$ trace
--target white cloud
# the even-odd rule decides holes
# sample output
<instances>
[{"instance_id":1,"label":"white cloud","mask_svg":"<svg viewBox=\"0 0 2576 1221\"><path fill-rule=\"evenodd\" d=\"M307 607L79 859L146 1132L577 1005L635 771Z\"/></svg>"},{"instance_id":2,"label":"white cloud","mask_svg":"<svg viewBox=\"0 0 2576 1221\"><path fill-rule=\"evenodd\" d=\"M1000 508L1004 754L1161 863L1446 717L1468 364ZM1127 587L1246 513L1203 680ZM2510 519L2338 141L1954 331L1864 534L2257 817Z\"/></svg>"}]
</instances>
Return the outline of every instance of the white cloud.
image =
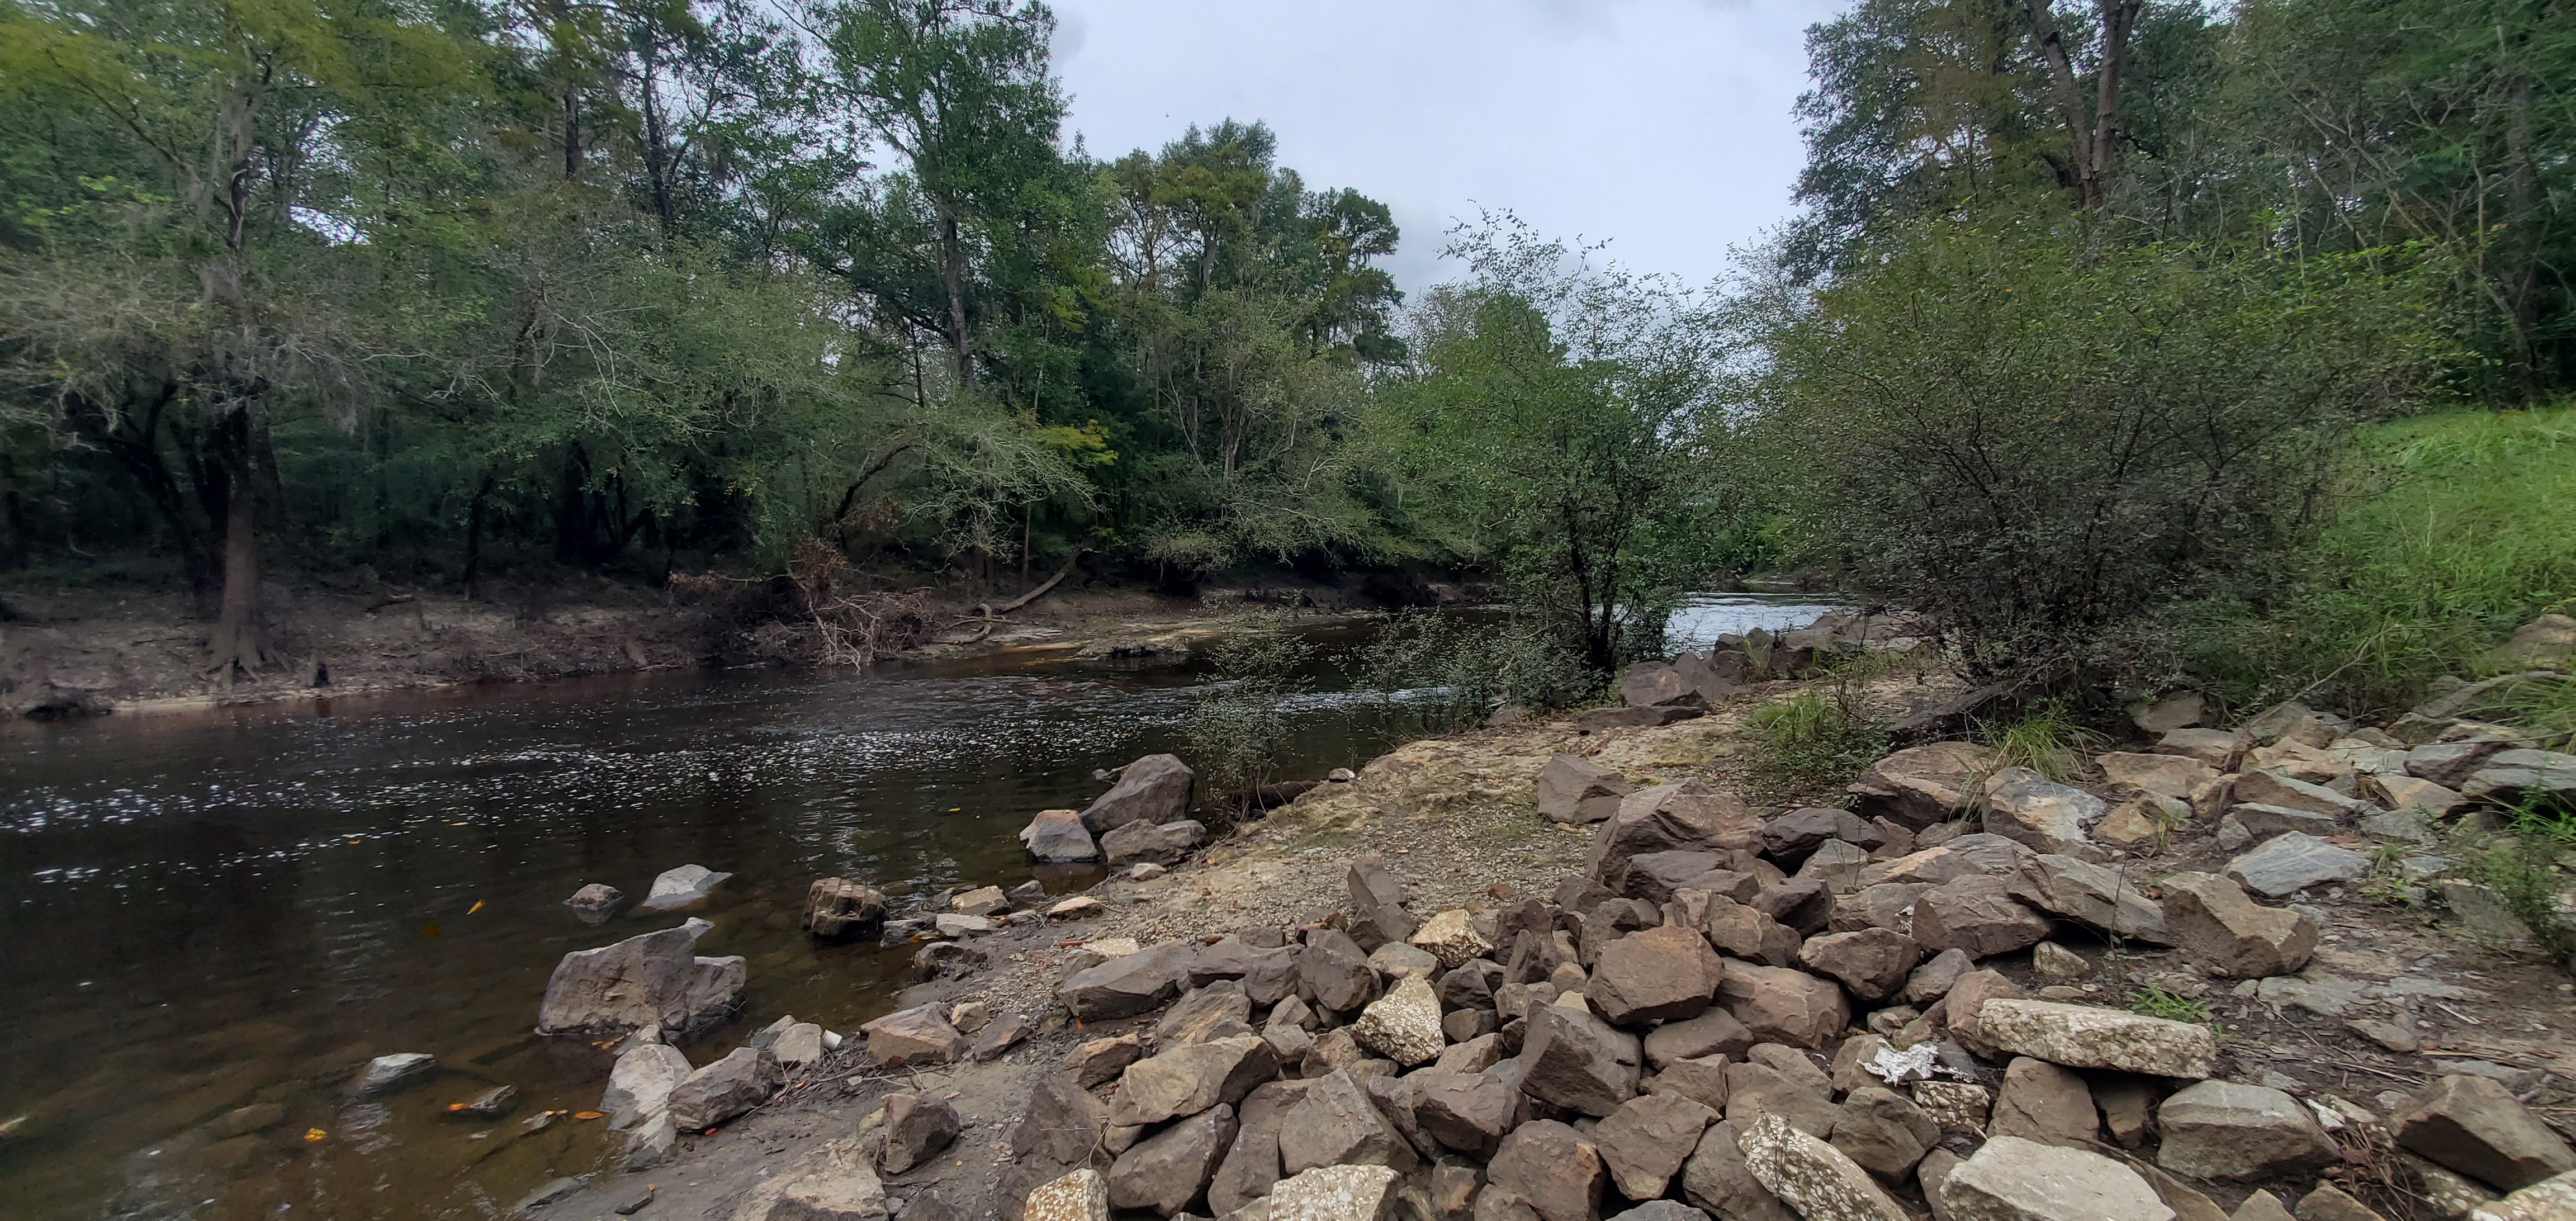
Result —
<instances>
[{"instance_id":1,"label":"white cloud","mask_svg":"<svg viewBox=\"0 0 2576 1221\"><path fill-rule=\"evenodd\" d=\"M1097 157L1162 146L1189 125L1229 118L1267 121L1279 136L1281 159L1315 187L1353 187L1390 204L1405 235L1391 269L1409 291L1455 275L1435 258L1444 228L1481 207L1512 209L1548 235L1610 241L1609 256L1634 267L1704 281L1723 271L1728 251L1786 217L1801 150L1790 105L1805 86L1803 29L1840 8L1829 0L1302 0L1058 0L1057 67L1073 97L1071 123Z\"/></svg>"}]
</instances>

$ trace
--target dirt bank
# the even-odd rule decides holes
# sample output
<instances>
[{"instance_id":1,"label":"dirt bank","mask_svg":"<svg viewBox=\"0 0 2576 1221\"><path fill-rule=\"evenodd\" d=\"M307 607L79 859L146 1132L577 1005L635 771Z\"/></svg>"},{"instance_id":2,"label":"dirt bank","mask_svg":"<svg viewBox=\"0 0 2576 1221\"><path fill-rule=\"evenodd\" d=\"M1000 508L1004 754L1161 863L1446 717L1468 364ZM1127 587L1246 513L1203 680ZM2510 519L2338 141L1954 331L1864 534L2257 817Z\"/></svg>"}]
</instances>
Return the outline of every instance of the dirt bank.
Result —
<instances>
[{"instance_id":1,"label":"dirt bank","mask_svg":"<svg viewBox=\"0 0 2576 1221\"><path fill-rule=\"evenodd\" d=\"M211 626L185 595L144 589L0 589L0 718L132 714L498 682L659 670L795 663L765 654L735 611L686 601L665 591L603 580L573 581L475 601L450 593L369 588L364 582L277 584L267 591L274 667L257 678L222 686L209 677L204 659ZM947 660L1019 652L1040 656L1178 656L1262 616L1286 613L1312 623L1368 605L1321 586L1231 585L1178 597L1102 583L1052 592L987 628L968 621L978 599L953 590L926 594L936 630L926 644L896 657Z\"/></svg>"},{"instance_id":2,"label":"dirt bank","mask_svg":"<svg viewBox=\"0 0 2576 1221\"><path fill-rule=\"evenodd\" d=\"M1162 876L1139 882L1122 876L1087 892L1104 904L1091 918L1014 927L974 942L987 964L961 978L912 988L899 1004L972 1001L1027 1019L1036 1033L994 1062L915 1072L870 1069L858 1041L750 1117L707 1137L684 1136L675 1161L642 1174L608 1174L538 1215L603 1219L647 1182L656 1190L648 1216L760 1219L772 1185L812 1169L828 1141L850 1136L881 1094L901 1089L952 1099L967 1129L942 1158L885 1181L896 1218L945 1216L928 1199L971 1217L1010 1215L1003 1186L1030 1089L1081 1041L1149 1029L1158 1015L1081 1026L1071 1022L1053 993L1083 942L1125 937L1147 944L1309 924L1352 902L1345 876L1355 855L1374 850L1405 886L1416 915L1550 893L1565 876L1582 872L1593 829L1558 825L1536 816L1532 781L1553 753L1578 753L1637 782L1695 778L1742 791L1762 791L1756 746L1742 730L1759 692L1674 726L1581 733L1565 720L1482 730L1408 744L1370 763L1354 782L1325 785ZM2566 1131L2576 1122L2576 988L2527 944L2474 931L2438 910L2398 902L2388 886L2315 887L2296 898L2323 929L2312 964L2261 985L2210 976L2178 950L2091 935L2067 923L2054 942L2085 960L2083 976L2040 977L2027 950L1981 961L2027 990L2114 1008L2158 1002L2193 1006L2224 1035L2218 1077L2275 1087L2348 1118L2329 1178L2394 1218L2460 1215L2425 1199L2426 1181L2392 1149L2380 1122L2407 1096L2448 1073L2500 1078L2542 1119ZM2151 896L2158 880L2186 870L2219 870L2228 857L2199 826L2139 851L2111 851L2110 862ZM2422 1041L2398 1051L2363 1031L2393 1021L2408 1023ZM1768 814L1842 794L1771 791L1759 805ZM2257 1183L2195 1184L2232 1211ZM2312 1177L2260 1184L2292 1196L2315 1185ZM1891 710L1904 693L1893 687L1877 694ZM1900 1182L1909 1210L1923 1206Z\"/></svg>"}]
</instances>

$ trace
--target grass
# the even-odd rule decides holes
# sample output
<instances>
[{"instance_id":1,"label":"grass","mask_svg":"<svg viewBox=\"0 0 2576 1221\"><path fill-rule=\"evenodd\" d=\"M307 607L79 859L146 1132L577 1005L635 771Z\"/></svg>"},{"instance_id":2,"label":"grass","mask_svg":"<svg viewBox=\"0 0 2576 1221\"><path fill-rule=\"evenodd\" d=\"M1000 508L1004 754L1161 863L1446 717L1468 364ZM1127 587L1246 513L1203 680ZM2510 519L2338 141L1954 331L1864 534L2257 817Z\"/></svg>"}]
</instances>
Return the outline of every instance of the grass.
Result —
<instances>
[{"instance_id":1,"label":"grass","mask_svg":"<svg viewBox=\"0 0 2576 1221\"><path fill-rule=\"evenodd\" d=\"M2564 967L2576 972L2576 930L2568 927L2561 904L2570 884L2556 862L2576 844L2576 819L2562 813L2523 808L2512 810L2510 827L2477 846L2461 863L2460 874L2488 889L2531 933L2544 952Z\"/></svg>"},{"instance_id":2,"label":"grass","mask_svg":"<svg viewBox=\"0 0 2576 1221\"><path fill-rule=\"evenodd\" d=\"M2130 1011L2155 1018L2206 1025L2216 1029L2218 1025L2206 1003L2154 985L2142 985L2132 993L2127 1007Z\"/></svg>"},{"instance_id":3,"label":"grass","mask_svg":"<svg viewBox=\"0 0 2576 1221\"><path fill-rule=\"evenodd\" d=\"M1998 754L1997 766L2022 766L2053 781L2064 781L2082 771L2089 757L2107 748L2108 738L2079 724L2059 704L2054 702L1999 728L1980 723L1978 732Z\"/></svg>"},{"instance_id":4,"label":"grass","mask_svg":"<svg viewBox=\"0 0 2576 1221\"><path fill-rule=\"evenodd\" d=\"M2485 656L2516 627L2539 615L2576 607L2576 407L2563 405L2527 411L2438 413L2385 424L2366 432L2336 520L2319 539L2297 589L2269 614L2249 619L2236 639L2211 640L2212 678L2246 704L2292 695L2303 685L2349 710L2398 710L2422 699L2439 676L2479 677L2492 669ZM2523 711L2560 731L2576 728L2576 692Z\"/></svg>"},{"instance_id":5,"label":"grass","mask_svg":"<svg viewBox=\"0 0 2576 1221\"><path fill-rule=\"evenodd\" d=\"M1765 747L1756 769L1768 786L1784 790L1827 786L1840 783L1875 761L1884 745L1884 735L1859 709L1857 695L1835 684L1812 686L1768 702L1750 715L1747 725Z\"/></svg>"}]
</instances>

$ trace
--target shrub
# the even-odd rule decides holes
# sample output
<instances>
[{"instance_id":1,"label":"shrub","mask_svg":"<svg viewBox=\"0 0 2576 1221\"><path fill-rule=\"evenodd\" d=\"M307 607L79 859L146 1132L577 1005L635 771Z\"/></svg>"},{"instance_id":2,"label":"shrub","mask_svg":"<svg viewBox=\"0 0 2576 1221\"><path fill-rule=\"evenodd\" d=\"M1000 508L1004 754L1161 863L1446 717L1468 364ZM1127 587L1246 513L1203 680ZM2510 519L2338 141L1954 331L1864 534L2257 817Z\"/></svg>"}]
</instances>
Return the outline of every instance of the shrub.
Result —
<instances>
[{"instance_id":1,"label":"shrub","mask_svg":"<svg viewBox=\"0 0 2576 1221\"><path fill-rule=\"evenodd\" d=\"M1826 681L1770 701L1752 713L1747 723L1765 748L1756 770L1771 787L1786 790L1819 788L1839 784L1874 761L1885 746L1885 735L1861 705L1861 688L1874 669L1872 659L1861 658L1832 672Z\"/></svg>"},{"instance_id":2,"label":"shrub","mask_svg":"<svg viewBox=\"0 0 2576 1221\"><path fill-rule=\"evenodd\" d=\"M1992 232L1936 223L1892 245L1886 258L1830 284L1807 306L1775 309L1764 342L1772 361L1753 385L1776 465L1794 473L1801 551L1842 571L1854 592L1934 611L1973 678L2132 670L2148 665L2124 629L2161 605L2212 595L2258 593L2280 581L2286 558L2317 521L2350 430L2404 406L2437 348L2420 321L2416 277L2373 257L2295 260L2169 244L2103 249L2028 226Z\"/></svg>"},{"instance_id":3,"label":"shrub","mask_svg":"<svg viewBox=\"0 0 2576 1221\"><path fill-rule=\"evenodd\" d=\"M1199 692L1184 729L1189 759L1212 803L1237 812L1253 804L1261 787L1270 782L1279 755L1285 750L1292 728L1287 711L1289 700L1312 687L1305 672L1316 656L1316 647L1273 624L1223 640L1210 650L1217 678Z\"/></svg>"},{"instance_id":4,"label":"shrub","mask_svg":"<svg viewBox=\"0 0 2576 1221\"><path fill-rule=\"evenodd\" d=\"M1580 654L1566 648L1553 637L1517 621L1470 620L1427 610L1400 611L1357 653L1354 685L1380 694L1387 718L1425 733L1482 723L1495 708L1510 704L1541 711L1574 706L1599 696L1602 678L1582 665Z\"/></svg>"}]
</instances>

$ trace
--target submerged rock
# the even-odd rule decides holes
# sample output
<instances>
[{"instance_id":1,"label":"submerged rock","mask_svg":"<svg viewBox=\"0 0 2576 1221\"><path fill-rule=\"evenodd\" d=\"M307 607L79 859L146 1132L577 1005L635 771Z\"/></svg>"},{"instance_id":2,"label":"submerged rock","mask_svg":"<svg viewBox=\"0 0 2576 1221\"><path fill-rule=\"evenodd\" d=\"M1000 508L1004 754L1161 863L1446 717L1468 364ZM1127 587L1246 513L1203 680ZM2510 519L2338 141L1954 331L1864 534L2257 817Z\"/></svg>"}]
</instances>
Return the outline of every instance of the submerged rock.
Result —
<instances>
[{"instance_id":1,"label":"submerged rock","mask_svg":"<svg viewBox=\"0 0 2576 1221\"><path fill-rule=\"evenodd\" d=\"M714 889L732 877L732 873L714 871L696 864L689 864L664 872L656 878L647 896L637 907L639 913L657 913L682 910L700 905L709 899Z\"/></svg>"},{"instance_id":2,"label":"submerged rock","mask_svg":"<svg viewBox=\"0 0 2576 1221\"><path fill-rule=\"evenodd\" d=\"M819 879L810 885L802 918L802 927L817 937L827 940L858 938L871 940L881 935L888 907L883 895L875 889L848 879L833 877Z\"/></svg>"},{"instance_id":3,"label":"submerged rock","mask_svg":"<svg viewBox=\"0 0 2576 1221\"><path fill-rule=\"evenodd\" d=\"M624 900L623 892L612 886L600 883L590 883L578 889L565 903L581 921L594 925L604 922Z\"/></svg>"},{"instance_id":4,"label":"submerged rock","mask_svg":"<svg viewBox=\"0 0 2576 1221\"><path fill-rule=\"evenodd\" d=\"M397 1053L374 1058L359 1073L349 1086L348 1093L356 1101L369 1101L407 1089L418 1084L438 1068L435 1057L422 1053Z\"/></svg>"}]
</instances>

